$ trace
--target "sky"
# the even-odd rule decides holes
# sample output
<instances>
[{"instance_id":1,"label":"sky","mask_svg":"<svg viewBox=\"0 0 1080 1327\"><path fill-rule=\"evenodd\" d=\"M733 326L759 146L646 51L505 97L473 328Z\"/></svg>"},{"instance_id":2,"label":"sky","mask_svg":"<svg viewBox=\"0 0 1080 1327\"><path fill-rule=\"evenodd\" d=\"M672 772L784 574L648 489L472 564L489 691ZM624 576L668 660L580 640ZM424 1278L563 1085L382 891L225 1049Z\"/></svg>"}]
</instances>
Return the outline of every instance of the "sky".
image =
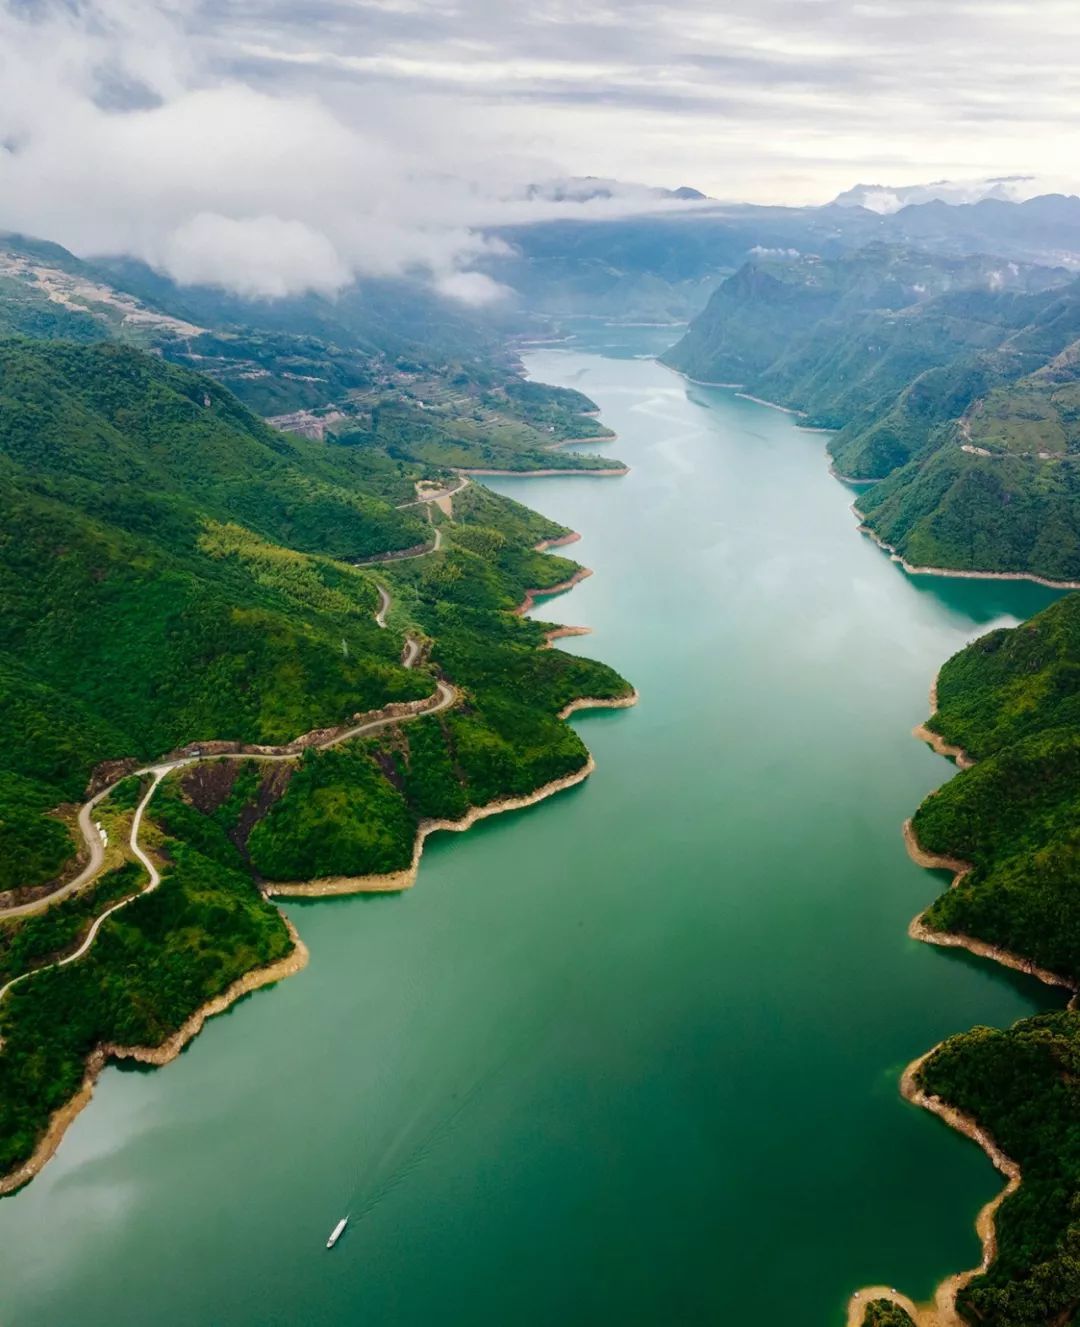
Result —
<instances>
[{"instance_id":1,"label":"sky","mask_svg":"<svg viewBox=\"0 0 1080 1327\"><path fill-rule=\"evenodd\" d=\"M0 0L0 227L57 239L80 253L129 252L185 281L208 281L259 296L341 288L355 274L423 270L447 292L474 303L499 294L469 266L491 244L482 227L564 214L592 215L669 205L630 187L601 202L557 201L527 186L586 174L657 186L691 185L719 199L792 204L823 203L856 183L901 187L945 179L962 182L955 197L978 196L972 181L1001 176L1034 177L997 188L1027 194L1080 183L1080 5L1074 0L671 0L88 0Z\"/></svg>"}]
</instances>

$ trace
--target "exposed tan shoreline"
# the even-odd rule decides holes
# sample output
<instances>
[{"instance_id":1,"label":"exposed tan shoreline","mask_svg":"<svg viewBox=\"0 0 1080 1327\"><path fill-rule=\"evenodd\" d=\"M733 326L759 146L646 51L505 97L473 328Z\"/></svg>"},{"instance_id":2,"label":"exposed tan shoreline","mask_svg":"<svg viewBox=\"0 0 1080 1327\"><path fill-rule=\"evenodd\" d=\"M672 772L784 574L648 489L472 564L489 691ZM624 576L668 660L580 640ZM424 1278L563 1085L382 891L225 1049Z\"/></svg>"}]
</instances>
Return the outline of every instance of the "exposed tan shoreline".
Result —
<instances>
[{"instance_id":1,"label":"exposed tan shoreline","mask_svg":"<svg viewBox=\"0 0 1080 1327\"><path fill-rule=\"evenodd\" d=\"M806 412L795 408L785 406L781 404L758 397L740 390L736 392L736 395L751 402L774 409L797 418L806 418Z\"/></svg>"},{"instance_id":2,"label":"exposed tan shoreline","mask_svg":"<svg viewBox=\"0 0 1080 1327\"><path fill-rule=\"evenodd\" d=\"M579 541L582 536L577 531L569 531L566 535L540 540L534 547L534 551L541 552L557 547L569 545Z\"/></svg>"},{"instance_id":3,"label":"exposed tan shoreline","mask_svg":"<svg viewBox=\"0 0 1080 1327\"><path fill-rule=\"evenodd\" d=\"M512 611L517 615L523 615L533 608L538 597L546 597L561 593L572 588L593 574L590 568L581 567L568 579L549 587L532 588L526 589L524 601Z\"/></svg>"},{"instance_id":4,"label":"exposed tan shoreline","mask_svg":"<svg viewBox=\"0 0 1080 1327\"><path fill-rule=\"evenodd\" d=\"M1033 977L1047 985L1066 989L1076 993L1075 983L1060 975L1037 965L1025 956L959 932L933 930L924 922L926 910L922 910L909 924L908 933L912 938L941 947L962 948L972 953ZM904 823L903 832L906 849L914 862L925 868L949 870L954 874L949 888L955 888L972 868L972 864L960 859L928 852L919 844L911 819Z\"/></svg>"},{"instance_id":5,"label":"exposed tan shoreline","mask_svg":"<svg viewBox=\"0 0 1080 1327\"><path fill-rule=\"evenodd\" d=\"M980 579L1033 582L1053 589L1080 589L1080 581L1064 581L1045 578L1034 573L1018 572L996 572L933 567L915 566L906 561L895 548L879 536L866 523L863 515L854 504L851 509L860 522L858 530L891 555L892 560L900 564L908 574Z\"/></svg>"},{"instance_id":6,"label":"exposed tan shoreline","mask_svg":"<svg viewBox=\"0 0 1080 1327\"><path fill-rule=\"evenodd\" d=\"M266 894L278 897L316 898L356 894L401 892L414 886L427 837L438 831L464 832L479 821L502 813L526 808L584 781L597 767L590 753L585 763L579 769L546 784L526 795L499 799L479 807L473 807L459 820L428 820L420 823L410 865L398 871L354 877L338 876L309 881L269 882L265 885ZM560 710L558 717L563 720L576 711L600 708L629 708L637 703L639 694L635 691L624 698L579 698Z\"/></svg>"},{"instance_id":7,"label":"exposed tan shoreline","mask_svg":"<svg viewBox=\"0 0 1080 1327\"><path fill-rule=\"evenodd\" d=\"M734 382L720 382L697 379L672 365L666 363L658 357L654 361L688 382L698 385L741 391L745 384Z\"/></svg>"},{"instance_id":8,"label":"exposed tan shoreline","mask_svg":"<svg viewBox=\"0 0 1080 1327\"><path fill-rule=\"evenodd\" d=\"M976 1120L938 1097L925 1092L917 1083L919 1069L940 1047L940 1043L908 1065L901 1078L900 1091L904 1099L937 1115L955 1130L977 1143L1007 1180L1006 1186L977 1213L975 1227L983 1251L978 1266L949 1276L938 1285L932 1302L920 1305L887 1286L865 1287L853 1294L848 1303L847 1327L861 1327L867 1303L873 1299L886 1299L904 1309L918 1327L970 1327L956 1309L956 1295L977 1276L987 1270L997 1254L996 1215L1003 1201L1019 1187L1022 1177L1019 1165L1005 1154ZM925 925L925 910L912 919L907 932L913 939L943 947L960 948L1035 978L1048 985L1073 991L1070 1007L1075 1007L1079 992L1075 983L1035 964L1026 957L961 933L936 931ZM904 822L903 837L908 853L917 864L929 869L944 869L954 872L950 887L954 889L972 868L971 862L929 852L920 845L911 819ZM936 710L936 680L930 696ZM919 736L922 725L913 730Z\"/></svg>"},{"instance_id":9,"label":"exposed tan shoreline","mask_svg":"<svg viewBox=\"0 0 1080 1327\"><path fill-rule=\"evenodd\" d=\"M162 1066L173 1060L198 1033L209 1018L223 1012L240 999L263 986L275 983L303 969L307 964L309 953L291 921L283 917L294 946L291 952L280 960L242 975L222 993L195 1011L176 1032L158 1047L123 1047L108 1043L97 1046L88 1059L82 1084L76 1095L54 1112L44 1135L30 1158L16 1169L0 1179L0 1197L13 1193L29 1182L54 1155L67 1129L92 1098L94 1086L103 1068L113 1059L133 1059L146 1064Z\"/></svg>"},{"instance_id":10,"label":"exposed tan shoreline","mask_svg":"<svg viewBox=\"0 0 1080 1327\"><path fill-rule=\"evenodd\" d=\"M912 732L917 739L927 744L939 755L953 760L958 768L963 769L969 768L976 763L965 749L958 745L948 743L940 734L929 728L927 720L915 726ZM938 678L936 675L930 691L930 719L938 712L937 694Z\"/></svg>"},{"instance_id":11,"label":"exposed tan shoreline","mask_svg":"<svg viewBox=\"0 0 1080 1327\"><path fill-rule=\"evenodd\" d=\"M522 471L503 469L475 468L454 468L454 473L471 476L532 477L540 477L570 475L575 476L582 475L596 477L621 477L631 472L628 466L601 468L547 468Z\"/></svg>"},{"instance_id":12,"label":"exposed tan shoreline","mask_svg":"<svg viewBox=\"0 0 1080 1327\"><path fill-rule=\"evenodd\" d=\"M585 626L559 625L548 630L545 634L545 639L549 648L556 639L587 635L592 633L592 628Z\"/></svg>"},{"instance_id":13,"label":"exposed tan shoreline","mask_svg":"<svg viewBox=\"0 0 1080 1327\"><path fill-rule=\"evenodd\" d=\"M987 1270L997 1253L995 1215L1005 1199L1020 1186L1021 1174L1018 1165L1001 1150L992 1138L974 1119L921 1088L916 1080L922 1066L940 1047L935 1047L908 1065L901 1078L900 1091L904 1099L936 1115L957 1131L978 1144L996 1167L1008 1179L1004 1188L979 1211L974 1225L982 1247L980 1262L976 1267L949 1276L940 1283L931 1302L920 1305L886 1286L867 1287L855 1293L848 1302L847 1327L861 1327L866 1304L873 1299L885 1299L902 1307L919 1327L970 1327L956 1310L956 1296L973 1279Z\"/></svg>"}]
</instances>

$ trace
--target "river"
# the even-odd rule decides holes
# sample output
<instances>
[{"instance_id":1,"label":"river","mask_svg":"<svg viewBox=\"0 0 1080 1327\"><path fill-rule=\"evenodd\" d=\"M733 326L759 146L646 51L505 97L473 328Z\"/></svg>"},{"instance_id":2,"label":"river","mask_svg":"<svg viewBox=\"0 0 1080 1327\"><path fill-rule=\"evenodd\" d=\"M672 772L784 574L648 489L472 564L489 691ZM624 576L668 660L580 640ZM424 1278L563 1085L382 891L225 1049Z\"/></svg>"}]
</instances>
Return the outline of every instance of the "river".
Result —
<instances>
[{"instance_id":1,"label":"river","mask_svg":"<svg viewBox=\"0 0 1080 1327\"><path fill-rule=\"evenodd\" d=\"M606 448L633 467L625 479L553 478L490 482L584 534L571 552L596 572L570 594L540 604L539 616L596 629L563 645L613 663L641 690L639 707L575 718L599 765L589 782L532 809L429 841L416 889L407 894L289 905L312 956L307 970L213 1021L179 1060L160 1072L111 1068L40 1178L0 1207L0 1322L6 1327L268 1327L287 1324L390 1327L521 1327L840 1322L851 1289L884 1281L922 1299L941 1276L977 1260L973 1215L1000 1182L980 1151L896 1095L901 1066L945 1035L977 1023L1006 1024L1054 1001L1048 991L991 965L908 941L905 926L941 883L906 858L900 823L952 768L911 737L937 666L973 635L1037 611L1053 592L1018 583L909 577L856 531L848 490L828 476L822 436L798 430L791 417L720 390L692 386L645 356L665 344L662 332L595 328L563 346L534 349L526 359L534 377L586 390L620 437ZM353 1221L332 1255L322 1243L345 1210Z\"/></svg>"}]
</instances>

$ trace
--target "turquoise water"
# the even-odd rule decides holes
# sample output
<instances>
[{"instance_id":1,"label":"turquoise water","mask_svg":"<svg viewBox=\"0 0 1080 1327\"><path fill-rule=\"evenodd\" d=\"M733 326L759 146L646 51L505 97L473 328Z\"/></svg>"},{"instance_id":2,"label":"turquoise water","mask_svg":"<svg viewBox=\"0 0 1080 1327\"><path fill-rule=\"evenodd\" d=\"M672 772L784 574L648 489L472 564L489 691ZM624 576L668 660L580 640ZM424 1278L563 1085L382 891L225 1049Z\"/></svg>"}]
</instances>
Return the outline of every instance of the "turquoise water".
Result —
<instances>
[{"instance_id":1,"label":"turquoise water","mask_svg":"<svg viewBox=\"0 0 1080 1327\"><path fill-rule=\"evenodd\" d=\"M532 809L429 841L417 887L409 894L289 906L312 954L307 970L213 1021L179 1061L156 1073L111 1068L41 1177L0 1208L0 1321L6 1327L339 1324L548 1327L552 1324L838 1323L851 1288L882 1280L924 1298L941 1275L976 1260L973 1214L998 1183L981 1152L896 1096L900 1067L944 1035L979 1022L1005 1024L1052 1001L1045 989L968 957L911 943L904 927L940 884L905 857L899 825L952 768L910 737L938 665L975 633L1037 611L1053 594L1025 584L908 577L855 531L848 491L828 476L821 436L799 431L789 417L718 390L693 387L646 358L658 334L595 329L565 346L528 355L534 376L588 391L620 438L606 448L633 466L626 479L493 480L495 486L583 532L572 552L597 574L537 613L596 630L564 645L612 662L641 689L639 707L575 719L600 767L588 783ZM348 1210L353 1221L333 1255L322 1248L331 1226Z\"/></svg>"}]
</instances>

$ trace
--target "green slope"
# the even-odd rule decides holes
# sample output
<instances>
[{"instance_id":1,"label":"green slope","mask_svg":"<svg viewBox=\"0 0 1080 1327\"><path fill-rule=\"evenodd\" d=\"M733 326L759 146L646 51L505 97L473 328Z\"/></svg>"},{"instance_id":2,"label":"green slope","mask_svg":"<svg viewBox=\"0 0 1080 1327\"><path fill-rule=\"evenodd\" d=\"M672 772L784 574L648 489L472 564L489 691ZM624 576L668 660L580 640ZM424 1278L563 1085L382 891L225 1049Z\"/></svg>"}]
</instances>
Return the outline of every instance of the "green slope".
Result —
<instances>
[{"instance_id":1,"label":"green slope","mask_svg":"<svg viewBox=\"0 0 1080 1327\"><path fill-rule=\"evenodd\" d=\"M838 475L874 483L857 504L868 528L912 565L1030 575L1063 582L1080 578L1080 525L1076 458L1080 442L1080 286L1060 270L1014 266L986 256L957 260L876 245L838 259L762 259L726 281L666 360L696 377L740 381L755 394L804 411L810 423L839 430L828 445Z\"/></svg>"},{"instance_id":2,"label":"green slope","mask_svg":"<svg viewBox=\"0 0 1080 1327\"><path fill-rule=\"evenodd\" d=\"M959 933L1025 957L1077 984L1080 978L1080 595L1063 599L1018 628L994 632L968 646L943 667L938 684L939 711L928 723L948 741L964 746L978 760L923 803L912 822L920 845L930 852L967 861L972 868L929 908L923 919L931 929ZM1080 1064L1080 1014L1068 1011L1025 1020L1006 1031L979 1028L946 1041L920 1069L922 1086L971 1115L1022 1168L1022 1185L1004 1203L998 1217L998 1255L987 1274L976 1278L959 1296L960 1309L968 1321L1003 1327L1070 1321L1080 1300L1080 1237L1075 1220L1080 1206L1080 1135L1077 1131L1077 1069Z\"/></svg>"},{"instance_id":3,"label":"green slope","mask_svg":"<svg viewBox=\"0 0 1080 1327\"><path fill-rule=\"evenodd\" d=\"M1074 460L1048 462L1026 457L984 457L965 452L954 439L922 460L915 460L860 495L856 504L868 527L913 566L1005 573L1023 573L1058 581L1080 580L1080 470Z\"/></svg>"},{"instance_id":4,"label":"green slope","mask_svg":"<svg viewBox=\"0 0 1080 1327\"><path fill-rule=\"evenodd\" d=\"M106 905L129 896L144 876L128 864L38 917L0 921L0 975L34 971L0 1003L0 1175L27 1158L45 1130L50 1113L70 1099L95 1048L103 1043L159 1045L202 1005L252 968L287 955L293 944L277 911L257 892L251 871L275 878L390 870L408 862L418 821L432 815L455 816L504 794L525 794L586 764L589 753L557 712L577 697L624 698L629 685L608 667L546 648L542 627L513 613L528 589L564 581L576 564L535 552L533 544L566 534L565 528L476 486L456 494L453 520L437 512L442 548L422 507L398 510L380 494L410 495L416 479L444 473L448 457L434 450L430 464L410 461L376 439L345 445L287 436L266 426L217 383L127 346L17 340L0 342L0 686L0 896L21 901L59 872L74 845L56 809L82 799L90 772L103 761L150 758L187 743L219 738L276 743L395 701L428 697L440 676L451 678L461 699L453 710L285 764L198 763L167 783L151 803L144 843L157 850L164 884L107 919L87 957L60 969L43 967L74 947ZM528 408L576 416L586 398L529 390ZM420 555L368 568L347 561L414 548ZM425 647L416 668L400 663L406 632ZM391 624L378 626L379 584L392 593Z\"/></svg>"}]
</instances>

